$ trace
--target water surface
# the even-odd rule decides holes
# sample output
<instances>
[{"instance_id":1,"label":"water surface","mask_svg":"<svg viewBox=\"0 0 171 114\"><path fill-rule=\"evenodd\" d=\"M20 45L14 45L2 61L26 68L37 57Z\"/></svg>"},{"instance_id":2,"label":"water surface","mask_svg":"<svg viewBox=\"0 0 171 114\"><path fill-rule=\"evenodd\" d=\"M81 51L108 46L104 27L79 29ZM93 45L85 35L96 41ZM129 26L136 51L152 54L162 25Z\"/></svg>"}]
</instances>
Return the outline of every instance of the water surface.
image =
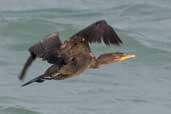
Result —
<instances>
[{"instance_id":1,"label":"water surface","mask_svg":"<svg viewBox=\"0 0 171 114\"><path fill-rule=\"evenodd\" d=\"M1 0L0 3L0 60L0 113L5 114L146 114L171 114L171 78L170 74L171 66L171 33L170 35L171 27L171 1L169 0L112 0L93 0L69 0L71 1L63 0L50 0L52 1L44 0ZM92 44L91 46L97 55L105 52L120 51L133 53L137 54L137 58L128 60L120 63L111 64L97 70L89 70L77 77L61 81L47 81L42 84L33 84L24 88L20 88L21 82L18 81L17 77L28 55L27 48L51 32L57 31L60 32L61 39L64 40L86 26L100 19L105 19L116 31L125 44L120 47L114 46L110 48L103 45L96 45ZM26 80L30 79L41 74L50 65L38 59L29 70Z\"/></svg>"}]
</instances>

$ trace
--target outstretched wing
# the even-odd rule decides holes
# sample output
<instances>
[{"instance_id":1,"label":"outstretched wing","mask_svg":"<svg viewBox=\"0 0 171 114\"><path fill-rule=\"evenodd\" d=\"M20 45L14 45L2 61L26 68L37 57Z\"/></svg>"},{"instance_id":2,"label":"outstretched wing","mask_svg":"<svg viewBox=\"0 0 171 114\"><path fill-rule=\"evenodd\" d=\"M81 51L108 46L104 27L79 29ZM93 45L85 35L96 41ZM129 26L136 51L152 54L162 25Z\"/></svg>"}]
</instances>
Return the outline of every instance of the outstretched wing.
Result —
<instances>
[{"instance_id":1,"label":"outstretched wing","mask_svg":"<svg viewBox=\"0 0 171 114\"><path fill-rule=\"evenodd\" d=\"M96 42L97 42L101 43L102 41L107 45L113 44L118 45L119 45L123 42L121 40L116 33L113 28L109 25L107 23L105 20L101 20L99 21L98 21L90 25L84 29L72 36L71 38L75 38L75 37L79 38L83 38L87 41L91 43Z\"/></svg>"},{"instance_id":2,"label":"outstretched wing","mask_svg":"<svg viewBox=\"0 0 171 114\"><path fill-rule=\"evenodd\" d=\"M62 44L59 38L59 34L58 32L54 32L50 34L46 37L48 38L43 39L39 42L35 44L29 48L29 52L35 55L37 55L35 56L44 59L42 60L46 60L50 63L54 64L57 61L53 60L57 57L55 55L57 50L61 45Z\"/></svg>"},{"instance_id":3,"label":"outstretched wing","mask_svg":"<svg viewBox=\"0 0 171 114\"><path fill-rule=\"evenodd\" d=\"M59 38L59 36L58 32L54 32L50 34L49 33L48 37L35 44L29 48L30 55L23 67L18 79L23 80L28 69L36 58L38 57L44 59L42 60L46 60L50 63L55 64L62 64L63 61L62 58L61 58L57 56L57 52L56 52L62 43L61 42Z\"/></svg>"}]
</instances>

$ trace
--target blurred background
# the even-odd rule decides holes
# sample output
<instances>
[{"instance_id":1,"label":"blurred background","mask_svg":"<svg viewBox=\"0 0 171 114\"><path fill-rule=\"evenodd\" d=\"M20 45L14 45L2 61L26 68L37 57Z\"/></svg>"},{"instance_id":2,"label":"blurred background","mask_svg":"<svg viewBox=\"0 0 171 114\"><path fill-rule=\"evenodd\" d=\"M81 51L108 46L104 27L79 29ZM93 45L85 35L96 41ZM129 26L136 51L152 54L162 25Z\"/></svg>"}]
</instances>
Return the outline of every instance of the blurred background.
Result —
<instances>
[{"instance_id":1,"label":"blurred background","mask_svg":"<svg viewBox=\"0 0 171 114\"><path fill-rule=\"evenodd\" d=\"M0 0L0 113L3 114L146 114L171 114L171 54L171 0L69 0ZM80 75L80 76L61 81L47 81L41 84L34 83L34 84L22 88L21 85L24 82L20 82L17 78L23 65L29 54L27 50L30 46L46 36L51 32L59 31L62 41L63 41L88 25L104 18L115 30L124 43L121 47L112 46L111 48L107 47L103 44L92 44L91 47L96 55L107 52L114 52L119 51L133 53L137 55L136 59L131 59L126 61L105 66L97 70L89 70ZM43 73L49 65L49 64L38 59L29 70L25 81L29 80Z\"/></svg>"}]
</instances>

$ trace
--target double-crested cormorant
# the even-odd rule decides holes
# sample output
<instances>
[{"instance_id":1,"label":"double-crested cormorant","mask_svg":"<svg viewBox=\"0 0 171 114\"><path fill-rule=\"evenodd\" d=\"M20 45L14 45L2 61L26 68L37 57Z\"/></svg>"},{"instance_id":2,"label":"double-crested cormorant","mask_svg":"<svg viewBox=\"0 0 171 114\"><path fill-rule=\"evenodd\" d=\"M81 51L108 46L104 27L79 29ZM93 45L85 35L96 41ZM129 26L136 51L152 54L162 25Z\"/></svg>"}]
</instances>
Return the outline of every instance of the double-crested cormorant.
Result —
<instances>
[{"instance_id":1,"label":"double-crested cormorant","mask_svg":"<svg viewBox=\"0 0 171 114\"><path fill-rule=\"evenodd\" d=\"M33 82L42 82L45 80L60 80L74 76L78 75L84 71L89 68L98 68L102 65L111 63L118 62L131 58L135 57L135 55L133 54L128 54L120 52L110 53L103 54L96 58L96 57L91 51L89 45L89 43L97 42L101 43L102 41L107 45L114 44L119 46L122 42L111 26L107 24L108 23L104 20L100 20L90 25L84 29L72 36L67 40L65 40L63 44L60 40L58 32L51 33L49 36L36 44L29 48L30 56L27 60L23 68L19 77L20 80L24 80L25 74L27 70L34 60L38 57L49 62L49 63L53 65L48 68L43 75L41 75L22 85L23 86L25 86Z\"/></svg>"}]
</instances>

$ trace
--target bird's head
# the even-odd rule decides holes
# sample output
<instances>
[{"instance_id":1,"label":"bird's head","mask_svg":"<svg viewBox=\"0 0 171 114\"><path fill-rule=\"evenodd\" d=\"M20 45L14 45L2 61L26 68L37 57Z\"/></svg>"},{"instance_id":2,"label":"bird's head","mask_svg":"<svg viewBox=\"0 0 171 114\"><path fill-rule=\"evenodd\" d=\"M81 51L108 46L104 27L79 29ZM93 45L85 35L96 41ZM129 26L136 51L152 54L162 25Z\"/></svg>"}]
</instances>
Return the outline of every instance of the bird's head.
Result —
<instances>
[{"instance_id":1,"label":"bird's head","mask_svg":"<svg viewBox=\"0 0 171 114\"><path fill-rule=\"evenodd\" d=\"M115 62L119 62L132 58L136 57L136 55L134 54L120 52L116 52L114 53L107 53L100 55L97 59L97 65L102 66L100 65L115 63Z\"/></svg>"},{"instance_id":2,"label":"bird's head","mask_svg":"<svg viewBox=\"0 0 171 114\"><path fill-rule=\"evenodd\" d=\"M134 54L128 53L118 52L114 52L116 53L112 53L111 56L110 54L108 58L111 58L113 62L120 62L131 58L135 58L137 56Z\"/></svg>"}]
</instances>

